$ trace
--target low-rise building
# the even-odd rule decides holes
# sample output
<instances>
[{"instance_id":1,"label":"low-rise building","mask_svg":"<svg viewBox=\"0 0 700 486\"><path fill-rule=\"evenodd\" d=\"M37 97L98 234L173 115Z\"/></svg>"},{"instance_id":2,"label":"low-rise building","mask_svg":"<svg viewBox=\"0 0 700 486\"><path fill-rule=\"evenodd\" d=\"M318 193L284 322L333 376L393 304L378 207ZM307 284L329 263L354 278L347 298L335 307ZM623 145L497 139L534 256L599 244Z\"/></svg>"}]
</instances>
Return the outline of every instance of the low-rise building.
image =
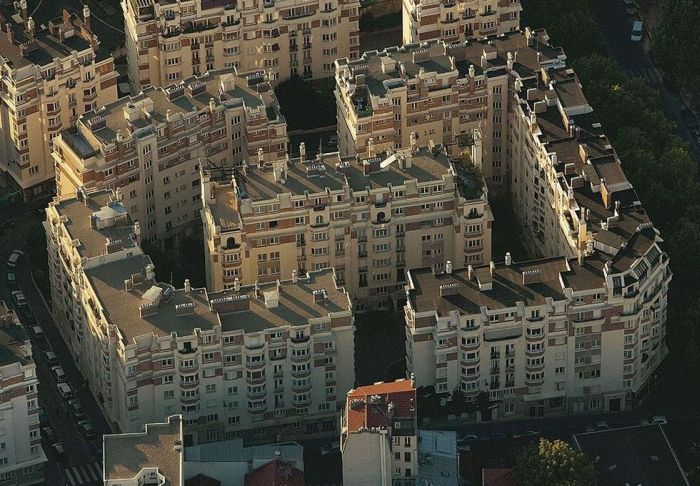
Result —
<instances>
[{"instance_id":1,"label":"low-rise building","mask_svg":"<svg viewBox=\"0 0 700 486\"><path fill-rule=\"evenodd\" d=\"M180 4L162 0L123 0L121 4L124 12L129 76L134 92L153 86L166 86L209 71L234 67L243 71L265 70L275 82L296 75L309 79L316 79L333 76L333 61L339 57L356 58L359 52L359 0L317 0L303 4L289 0L270 0L238 2L197 0Z\"/></svg>"},{"instance_id":2,"label":"low-rise building","mask_svg":"<svg viewBox=\"0 0 700 486\"><path fill-rule=\"evenodd\" d=\"M107 435L103 437L103 465L105 486L138 486L144 484L165 484L172 486L208 485L213 486L233 484L256 486L280 484L295 486L303 486L303 447L295 442L276 443L262 446L244 447L241 438L194 446L186 442L185 427L181 416L169 416L166 422L146 424L143 432ZM281 479L287 482L276 482Z\"/></svg>"},{"instance_id":3,"label":"low-rise building","mask_svg":"<svg viewBox=\"0 0 700 486\"><path fill-rule=\"evenodd\" d=\"M343 459L343 483L350 486L374 485L399 486L415 485L418 472L418 439L416 401L416 393L412 381L403 379L394 382L380 383L359 387L348 392L341 423L340 447Z\"/></svg>"},{"instance_id":4,"label":"low-rise building","mask_svg":"<svg viewBox=\"0 0 700 486\"><path fill-rule=\"evenodd\" d=\"M308 161L302 145L300 158L249 164L233 177L214 178L214 174L203 174L202 215L205 238L205 254L208 288L218 290L232 287L237 283L270 282L293 272L303 276L307 271L333 267L338 281L358 300L355 311L370 306L384 307L402 295L406 269L427 266L443 269L446 261L475 264L489 261L491 242L491 213L483 180L476 169L461 158L449 157L442 146L417 147L414 141L412 148L374 154L370 158L343 157L336 153L322 154ZM478 138L468 158L479 161Z\"/></svg>"},{"instance_id":5,"label":"low-rise building","mask_svg":"<svg viewBox=\"0 0 700 486\"><path fill-rule=\"evenodd\" d=\"M449 43L462 42L468 39L515 31L519 29L521 8L521 0L491 0L487 1L473 0L402 0L402 6L403 44L423 42L434 39L441 39Z\"/></svg>"},{"instance_id":6,"label":"low-rise building","mask_svg":"<svg viewBox=\"0 0 700 486\"><path fill-rule=\"evenodd\" d=\"M27 1L14 2L16 12L9 19L0 14L0 72L2 79L0 110L0 170L8 174L18 185L25 200L54 193L54 163L51 154L54 138L85 113L117 100L117 77L112 56L101 48L99 40L90 30L90 9L85 5L82 18L64 9L61 16L48 21L47 26L39 25L27 14Z\"/></svg>"},{"instance_id":7,"label":"low-rise building","mask_svg":"<svg viewBox=\"0 0 700 486\"><path fill-rule=\"evenodd\" d=\"M87 189L118 188L123 198L123 204L133 219L139 221L144 240L172 236L185 225L199 222L200 166L205 160L209 166L228 169L251 157L278 160L287 152L286 124L271 86L263 75L257 74L240 76L231 70L210 73L200 78L193 78L165 89L151 88L137 95L105 105L80 117L75 127L64 131L56 138L54 156L57 169L57 191L59 195L74 194L81 186Z\"/></svg>"},{"instance_id":8,"label":"low-rise building","mask_svg":"<svg viewBox=\"0 0 700 486\"><path fill-rule=\"evenodd\" d=\"M0 422L2 426L2 434L0 438L0 480L3 485L23 486L44 484L44 464L48 460L41 447L38 395L38 380L30 342L16 314L4 302L0 301L0 404Z\"/></svg>"}]
</instances>

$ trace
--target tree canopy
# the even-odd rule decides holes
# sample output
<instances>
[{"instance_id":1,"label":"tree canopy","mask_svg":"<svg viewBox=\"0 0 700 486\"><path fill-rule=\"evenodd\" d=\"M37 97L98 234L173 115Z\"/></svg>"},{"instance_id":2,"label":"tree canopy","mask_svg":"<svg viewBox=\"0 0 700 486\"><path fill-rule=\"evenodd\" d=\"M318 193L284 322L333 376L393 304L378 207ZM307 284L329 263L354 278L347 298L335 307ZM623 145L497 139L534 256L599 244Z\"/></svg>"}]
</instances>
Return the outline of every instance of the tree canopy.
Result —
<instances>
[{"instance_id":1,"label":"tree canopy","mask_svg":"<svg viewBox=\"0 0 700 486\"><path fill-rule=\"evenodd\" d=\"M598 484L598 472L594 464L581 452L574 449L566 442L559 440L551 441L542 437L537 446L530 446L526 448L517 456L513 471L516 482L519 486L594 486Z\"/></svg>"}]
</instances>

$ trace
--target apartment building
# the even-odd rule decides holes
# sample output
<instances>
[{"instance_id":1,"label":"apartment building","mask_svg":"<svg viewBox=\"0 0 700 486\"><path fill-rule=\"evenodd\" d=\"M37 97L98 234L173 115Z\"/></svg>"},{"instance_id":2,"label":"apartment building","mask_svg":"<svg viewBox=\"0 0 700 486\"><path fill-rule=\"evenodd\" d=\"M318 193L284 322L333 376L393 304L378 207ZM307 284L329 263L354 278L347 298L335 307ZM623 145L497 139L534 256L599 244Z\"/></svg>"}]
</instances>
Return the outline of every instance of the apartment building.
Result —
<instances>
[{"instance_id":1,"label":"apartment building","mask_svg":"<svg viewBox=\"0 0 700 486\"><path fill-rule=\"evenodd\" d=\"M381 382L366 386L359 387L348 392L341 423L340 445L343 459L343 483L350 486L376 485L397 486L415 486L418 473L418 437L415 387L410 380L404 379L386 383Z\"/></svg>"},{"instance_id":2,"label":"apartment building","mask_svg":"<svg viewBox=\"0 0 700 486\"><path fill-rule=\"evenodd\" d=\"M434 39L441 39L448 43L463 42L468 39L515 31L519 29L521 8L521 0L402 0L402 39L404 44L419 43Z\"/></svg>"},{"instance_id":3,"label":"apartment building","mask_svg":"<svg viewBox=\"0 0 700 486\"><path fill-rule=\"evenodd\" d=\"M448 156L442 146L418 147L413 139L413 148L374 154L366 158L327 153L308 160L302 143L300 158L248 164L233 178L218 179L203 173L202 195L207 287L214 290L230 288L238 282L245 284L272 282L284 275L334 267L338 284L345 286L356 300L355 310L377 307L384 308L403 295L406 269L428 266L442 269L446 261L479 264L490 260L492 217L483 180L464 160ZM479 143L470 146L474 158L479 156Z\"/></svg>"},{"instance_id":4,"label":"apartment building","mask_svg":"<svg viewBox=\"0 0 700 486\"><path fill-rule=\"evenodd\" d=\"M672 277L659 234L644 210L596 116L583 95L577 76L561 62L545 65L536 70L515 69L509 86L508 151L510 158L510 193L525 245L540 259L517 263L506 253L505 262L436 273L430 269L413 270L408 275L406 315L408 369L415 373L417 386L434 385L439 393L450 393L457 386L471 397L487 392L494 403L494 417L533 417L572 413L628 410L642 394L666 353L667 288Z\"/></svg>"},{"instance_id":5,"label":"apartment building","mask_svg":"<svg viewBox=\"0 0 700 486\"><path fill-rule=\"evenodd\" d=\"M208 485L213 486L223 485L266 486L272 485L303 486L303 447L295 442L278 443L259 446L244 447L241 439L236 439L198 445L185 444L185 427L183 418L179 415L167 417L166 422L146 424L143 432L104 435L103 440L104 459L103 457L105 486L139 486L145 484L166 484L170 486Z\"/></svg>"},{"instance_id":6,"label":"apartment building","mask_svg":"<svg viewBox=\"0 0 700 486\"><path fill-rule=\"evenodd\" d=\"M235 68L245 72L262 70L269 73L273 82L297 75L307 79L316 79L333 76L333 61L339 57L357 58L359 53L359 0L321 0L302 2L290 0L247 0L239 2L197 0L184 2L123 0L121 4L124 12L130 83L136 92L149 86L167 86L185 79L218 69Z\"/></svg>"},{"instance_id":7,"label":"apartment building","mask_svg":"<svg viewBox=\"0 0 700 486\"><path fill-rule=\"evenodd\" d=\"M90 9L85 5L82 19L64 9L61 16L47 22L47 26L37 24L27 13L27 1L14 2L16 13L10 17L0 16L0 72L2 79L0 110L0 167L18 186L26 200L54 193L54 164L51 155L54 138L85 113L117 100L117 75L111 55L100 47L100 42L90 29Z\"/></svg>"},{"instance_id":8,"label":"apartment building","mask_svg":"<svg viewBox=\"0 0 700 486\"><path fill-rule=\"evenodd\" d=\"M240 164L249 157L278 161L287 151L286 122L280 111L274 92L266 77L260 73L239 76L231 69L191 79L164 89L151 88L136 96L122 99L81 116L74 128L62 131L56 140L54 156L57 168L57 189L59 195L73 194L82 186L88 190L106 188L118 189L123 197L123 203L132 218L140 221L143 238L169 237L199 221L200 206L200 167L202 163L224 170Z\"/></svg>"},{"instance_id":9,"label":"apartment building","mask_svg":"<svg viewBox=\"0 0 700 486\"><path fill-rule=\"evenodd\" d=\"M267 284L238 286L224 292L209 293L204 289L193 289L187 280L182 290L155 280L155 267L138 245L138 225L131 225L119 200L103 191L53 203L46 212L52 295L57 304L57 313L64 313L59 326L81 372L111 423L121 432L132 432L175 413L183 413L186 427L185 441L197 443L236 437L262 442L282 434L286 438L324 436L335 432L340 403L354 382L354 326L349 295L337 285L332 269Z\"/></svg>"},{"instance_id":10,"label":"apartment building","mask_svg":"<svg viewBox=\"0 0 700 486\"><path fill-rule=\"evenodd\" d=\"M119 194L107 189L88 192L82 187L74 194L63 196L55 196L46 209L47 218L44 222L50 264L49 269L53 319L78 368L82 370L86 353L92 352L87 346L83 316L82 291L83 271L92 267L119 260L142 253L140 246L140 225L131 219Z\"/></svg>"},{"instance_id":11,"label":"apartment building","mask_svg":"<svg viewBox=\"0 0 700 486\"><path fill-rule=\"evenodd\" d=\"M563 64L565 58L563 50L549 46L547 32L527 29L450 45L438 40L368 52L357 60L339 59L336 63L336 91L339 149L342 155L366 154L369 144L378 152L392 148L409 146L411 137L415 136L420 146L428 143L443 144L454 150L470 143L470 135L478 128L482 145L481 168L488 187L495 193L506 193L510 178L508 134L510 91L519 74L537 72L544 67Z\"/></svg>"},{"instance_id":12,"label":"apartment building","mask_svg":"<svg viewBox=\"0 0 700 486\"><path fill-rule=\"evenodd\" d=\"M0 404L0 424L2 424L0 438L0 480L3 484L20 486L44 484L43 468L47 458L42 449L39 428L38 380L30 342L16 314L4 302L0 301Z\"/></svg>"}]
</instances>

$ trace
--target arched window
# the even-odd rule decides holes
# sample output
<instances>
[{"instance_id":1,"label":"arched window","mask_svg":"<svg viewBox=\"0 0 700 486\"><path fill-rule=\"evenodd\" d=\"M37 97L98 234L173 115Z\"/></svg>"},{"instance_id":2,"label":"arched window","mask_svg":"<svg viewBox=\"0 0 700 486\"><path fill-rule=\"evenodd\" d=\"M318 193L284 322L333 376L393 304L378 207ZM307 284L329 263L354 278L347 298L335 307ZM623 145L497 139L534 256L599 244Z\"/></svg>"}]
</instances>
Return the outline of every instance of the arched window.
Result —
<instances>
[{"instance_id":1,"label":"arched window","mask_svg":"<svg viewBox=\"0 0 700 486\"><path fill-rule=\"evenodd\" d=\"M385 213L383 212L378 212L377 215L377 221L380 222L381 222L385 220Z\"/></svg>"},{"instance_id":2,"label":"arched window","mask_svg":"<svg viewBox=\"0 0 700 486\"><path fill-rule=\"evenodd\" d=\"M227 240L226 245L227 249L232 249L236 247L236 241L234 237L229 237Z\"/></svg>"}]
</instances>

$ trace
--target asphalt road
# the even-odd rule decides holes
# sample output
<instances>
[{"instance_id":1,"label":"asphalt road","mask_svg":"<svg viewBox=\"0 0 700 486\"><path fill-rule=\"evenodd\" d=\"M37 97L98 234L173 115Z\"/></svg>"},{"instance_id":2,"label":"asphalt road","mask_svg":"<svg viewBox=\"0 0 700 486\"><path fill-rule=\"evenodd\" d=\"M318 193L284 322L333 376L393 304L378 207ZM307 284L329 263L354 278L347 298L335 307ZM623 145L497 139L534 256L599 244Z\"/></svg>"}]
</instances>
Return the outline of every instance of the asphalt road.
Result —
<instances>
[{"instance_id":1,"label":"asphalt road","mask_svg":"<svg viewBox=\"0 0 700 486\"><path fill-rule=\"evenodd\" d=\"M50 313L34 284L31 277L27 255L17 263L18 283L28 302L28 306L17 309L19 317L27 330L34 325L39 325L46 336L46 342L40 343L32 338L32 348L39 379L39 404L47 412L49 425L54 429L58 441L62 443L66 452L66 458L59 458L51 449L51 444L44 440L43 445L49 459L46 469L46 484L78 486L102 484L101 435L110 431L100 409L89 391L82 386L83 380L76 368L68 351L59 335ZM81 402L87 416L94 428L97 435L95 439L87 440L80 431L77 421L72 415L65 400L61 398L56 387L56 382L51 373L51 367L46 361L42 353L51 349L57 354L59 362L67 376L67 381Z\"/></svg>"},{"instance_id":2,"label":"asphalt road","mask_svg":"<svg viewBox=\"0 0 700 486\"><path fill-rule=\"evenodd\" d=\"M700 162L700 142L692 133L691 128L681 116L681 111L684 107L680 99L668 91L659 72L648 55L644 45L649 41L645 37L644 42L633 42L630 38L634 18L626 13L622 0L609 0L604 2L594 2L593 13L596 21L602 30L607 48L611 56L627 76L641 78L657 88L661 94L663 109L668 118L676 123L680 135L689 142L690 147L696 157Z\"/></svg>"}]
</instances>

